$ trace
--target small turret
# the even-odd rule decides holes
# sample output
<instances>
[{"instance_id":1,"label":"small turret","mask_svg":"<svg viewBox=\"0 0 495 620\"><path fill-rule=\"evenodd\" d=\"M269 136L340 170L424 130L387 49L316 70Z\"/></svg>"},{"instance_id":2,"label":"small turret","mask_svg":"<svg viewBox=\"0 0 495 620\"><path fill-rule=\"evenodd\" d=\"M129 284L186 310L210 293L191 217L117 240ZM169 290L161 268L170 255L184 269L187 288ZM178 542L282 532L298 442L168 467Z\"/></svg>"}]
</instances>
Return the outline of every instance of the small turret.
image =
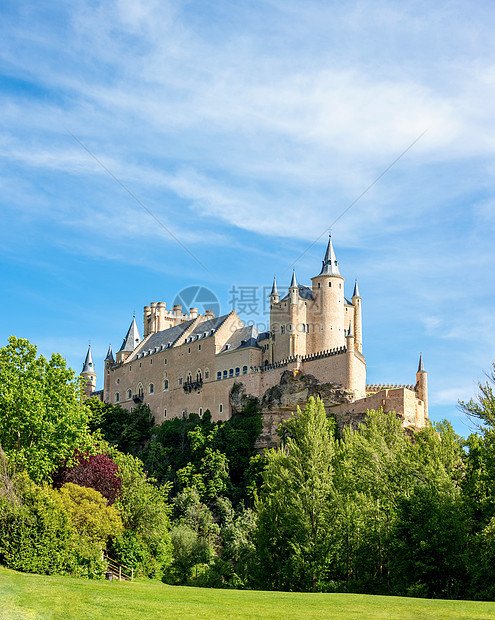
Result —
<instances>
[{"instance_id":1,"label":"small turret","mask_svg":"<svg viewBox=\"0 0 495 620\"><path fill-rule=\"evenodd\" d=\"M290 303L292 304L296 304L298 300L299 289L298 286L295 271L294 269L293 272L289 290Z\"/></svg>"},{"instance_id":2,"label":"small turret","mask_svg":"<svg viewBox=\"0 0 495 620\"><path fill-rule=\"evenodd\" d=\"M109 345L108 351L104 361L107 362L114 363L114 358L112 350L111 345Z\"/></svg>"},{"instance_id":3,"label":"small turret","mask_svg":"<svg viewBox=\"0 0 495 620\"><path fill-rule=\"evenodd\" d=\"M82 372L79 374L86 380L85 391L85 396L89 398L95 390L96 384L96 378L97 376L94 367L91 351L91 345L89 345L88 350L83 367Z\"/></svg>"},{"instance_id":4,"label":"small turret","mask_svg":"<svg viewBox=\"0 0 495 620\"><path fill-rule=\"evenodd\" d=\"M104 377L103 400L105 402L110 402L110 380L111 370L115 363L111 345L109 345L108 351L104 361Z\"/></svg>"},{"instance_id":5,"label":"small turret","mask_svg":"<svg viewBox=\"0 0 495 620\"><path fill-rule=\"evenodd\" d=\"M420 354L418 369L416 375L416 383L415 390L419 399L423 401L424 405L424 422L428 422L428 401L427 378L427 373L425 370L423 361L422 354Z\"/></svg>"},{"instance_id":6,"label":"small turret","mask_svg":"<svg viewBox=\"0 0 495 620\"><path fill-rule=\"evenodd\" d=\"M272 289L270 295L270 301L273 303L278 303L280 298L277 287L275 275L274 277Z\"/></svg>"},{"instance_id":7,"label":"small turret","mask_svg":"<svg viewBox=\"0 0 495 620\"><path fill-rule=\"evenodd\" d=\"M354 316L355 338L355 345L357 350L362 353L362 312L361 303L362 299L359 292L358 283L356 278L352 299L352 303L354 307Z\"/></svg>"}]
</instances>

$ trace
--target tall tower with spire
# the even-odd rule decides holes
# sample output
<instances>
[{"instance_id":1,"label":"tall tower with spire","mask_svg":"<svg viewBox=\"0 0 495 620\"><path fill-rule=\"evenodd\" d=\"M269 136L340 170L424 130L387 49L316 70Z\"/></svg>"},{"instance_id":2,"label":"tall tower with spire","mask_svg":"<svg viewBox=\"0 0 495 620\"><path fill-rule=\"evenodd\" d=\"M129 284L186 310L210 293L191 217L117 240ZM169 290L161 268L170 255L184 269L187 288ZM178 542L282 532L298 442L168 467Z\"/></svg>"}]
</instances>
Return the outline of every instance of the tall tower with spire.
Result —
<instances>
[{"instance_id":1,"label":"tall tower with spire","mask_svg":"<svg viewBox=\"0 0 495 620\"><path fill-rule=\"evenodd\" d=\"M103 398L104 402L110 402L110 371L115 362L112 350L111 345L109 345L108 351L104 361L104 391Z\"/></svg>"},{"instance_id":2,"label":"tall tower with spire","mask_svg":"<svg viewBox=\"0 0 495 620\"><path fill-rule=\"evenodd\" d=\"M91 345L89 345L88 350L82 370L80 376L84 378L86 382L84 390L86 397L90 397L95 390L96 386L96 381L97 375L95 371L91 351Z\"/></svg>"},{"instance_id":3,"label":"tall tower with spire","mask_svg":"<svg viewBox=\"0 0 495 620\"><path fill-rule=\"evenodd\" d=\"M312 295L313 299L312 316L312 335L310 339L311 346L317 351L333 349L345 346L346 317L344 290L344 279L341 275L330 235L320 274L312 278Z\"/></svg>"}]
</instances>

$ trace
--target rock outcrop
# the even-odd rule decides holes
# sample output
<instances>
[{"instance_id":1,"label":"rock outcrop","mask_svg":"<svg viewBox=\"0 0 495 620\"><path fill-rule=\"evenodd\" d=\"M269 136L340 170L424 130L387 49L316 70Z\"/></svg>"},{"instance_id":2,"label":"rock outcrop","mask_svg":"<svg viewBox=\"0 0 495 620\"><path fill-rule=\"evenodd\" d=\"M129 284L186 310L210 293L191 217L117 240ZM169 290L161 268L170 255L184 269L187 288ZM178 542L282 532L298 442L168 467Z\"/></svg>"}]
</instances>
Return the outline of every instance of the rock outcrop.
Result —
<instances>
[{"instance_id":1,"label":"rock outcrop","mask_svg":"<svg viewBox=\"0 0 495 620\"><path fill-rule=\"evenodd\" d=\"M322 383L313 376L304 374L299 371L285 371L282 375L279 383L266 391L263 397L259 399L246 393L244 385L240 383L235 384L231 392L230 398L233 416L248 408L255 408L261 413L263 426L262 431L256 443L256 448L260 450L278 446L279 438L276 431L282 421L287 420L298 407L304 408L310 397L321 398L328 416L332 415L335 419L340 433L345 425L355 426L364 421L365 413L351 413L347 411L345 405L353 401L353 394L338 383Z\"/></svg>"}]
</instances>

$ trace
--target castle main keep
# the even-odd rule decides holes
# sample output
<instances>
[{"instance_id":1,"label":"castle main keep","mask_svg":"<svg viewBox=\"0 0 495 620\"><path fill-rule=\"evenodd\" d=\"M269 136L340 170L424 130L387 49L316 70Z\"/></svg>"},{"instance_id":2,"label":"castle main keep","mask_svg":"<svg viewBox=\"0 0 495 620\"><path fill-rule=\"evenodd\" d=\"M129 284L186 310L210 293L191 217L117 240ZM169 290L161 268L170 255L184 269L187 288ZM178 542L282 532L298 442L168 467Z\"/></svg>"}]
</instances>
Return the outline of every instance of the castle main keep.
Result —
<instances>
[{"instance_id":1,"label":"castle main keep","mask_svg":"<svg viewBox=\"0 0 495 620\"><path fill-rule=\"evenodd\" d=\"M361 298L356 281L350 300L345 297L344 282L330 237L320 272L312 278L310 286L298 284L294 271L287 296L280 298L275 279L270 296L270 330L260 333L255 326L245 326L235 312L216 317L211 310L199 315L197 308L190 308L188 312L179 305L168 311L165 302L154 302L144 307L143 334L142 339L134 317L115 359L110 346L104 364L104 390L95 393L96 376L90 348L81 374L86 380L86 394L99 396L104 401L129 409L141 402L148 404L157 424L169 418L197 413L201 416L208 408L214 421L228 419L232 414L230 395L234 383L243 383L247 394L261 398L268 389L278 384L284 371L311 376L323 384L338 384L348 392L348 403L337 405L348 414L365 414L368 409L394 411L401 416L405 427L420 428L428 423L427 375L421 357L414 385L367 385L363 342Z\"/></svg>"}]
</instances>

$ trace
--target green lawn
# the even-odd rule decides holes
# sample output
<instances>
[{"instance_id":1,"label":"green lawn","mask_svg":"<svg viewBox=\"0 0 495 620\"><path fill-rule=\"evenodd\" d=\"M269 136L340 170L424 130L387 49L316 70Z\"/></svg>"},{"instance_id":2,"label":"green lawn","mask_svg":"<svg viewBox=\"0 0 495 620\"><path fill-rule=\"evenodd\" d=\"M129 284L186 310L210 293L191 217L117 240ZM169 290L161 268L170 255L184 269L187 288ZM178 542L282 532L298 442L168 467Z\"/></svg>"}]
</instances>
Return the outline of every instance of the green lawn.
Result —
<instances>
[{"instance_id":1,"label":"green lawn","mask_svg":"<svg viewBox=\"0 0 495 620\"><path fill-rule=\"evenodd\" d=\"M155 582L120 583L24 574L0 568L0 620L26 619L81 619L158 618L193 618L197 619L244 618L254 619L349 618L435 618L458 619L495 618L495 603L482 603L466 601L448 601L346 594L314 594L220 590L168 586Z\"/></svg>"}]
</instances>

